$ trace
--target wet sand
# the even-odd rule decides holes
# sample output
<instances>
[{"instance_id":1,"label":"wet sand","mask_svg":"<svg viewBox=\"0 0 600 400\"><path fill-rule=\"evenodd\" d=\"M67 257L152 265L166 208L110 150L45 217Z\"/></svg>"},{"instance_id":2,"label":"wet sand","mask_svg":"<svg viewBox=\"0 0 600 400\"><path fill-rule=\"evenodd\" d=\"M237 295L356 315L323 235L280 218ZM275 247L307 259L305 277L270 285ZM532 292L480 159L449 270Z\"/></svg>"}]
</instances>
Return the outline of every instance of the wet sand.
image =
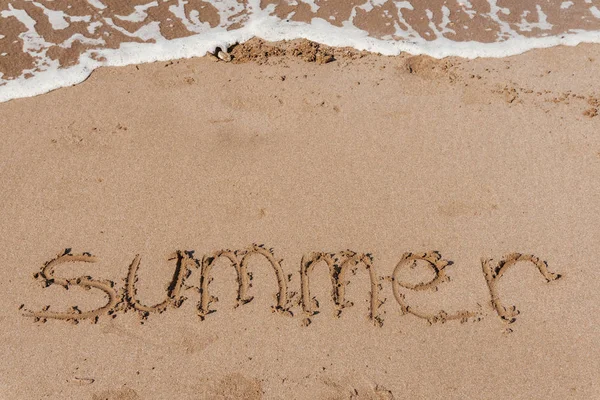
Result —
<instances>
[{"instance_id":1,"label":"wet sand","mask_svg":"<svg viewBox=\"0 0 600 400\"><path fill-rule=\"evenodd\" d=\"M33 2L21 0L4 0L0 5L0 87L13 79L31 77L43 70L64 69L78 64L82 54L100 62L106 61L106 57L102 50L123 48L123 45L161 43L153 52L162 51L171 41L200 34L205 35L238 30L251 24L253 15L273 16L283 21L281 26L300 23L321 25L325 31L346 26L355 28L371 38L414 43L430 42L439 39L448 40L438 45L502 42L517 36L521 39L534 38L562 37L580 31L600 31L600 11L592 1L547 1L537 4L513 0L487 1L453 1L431 0L415 2L376 1L344 1L340 0L285 2L265 0L259 2L246 0L214 2L195 0L180 2L172 0L156 2L138 0L125 2L118 0L82 0L71 2ZM127 57L131 49L121 51ZM421 47L414 46L412 54ZM321 38L332 36L330 32Z\"/></svg>"}]
</instances>

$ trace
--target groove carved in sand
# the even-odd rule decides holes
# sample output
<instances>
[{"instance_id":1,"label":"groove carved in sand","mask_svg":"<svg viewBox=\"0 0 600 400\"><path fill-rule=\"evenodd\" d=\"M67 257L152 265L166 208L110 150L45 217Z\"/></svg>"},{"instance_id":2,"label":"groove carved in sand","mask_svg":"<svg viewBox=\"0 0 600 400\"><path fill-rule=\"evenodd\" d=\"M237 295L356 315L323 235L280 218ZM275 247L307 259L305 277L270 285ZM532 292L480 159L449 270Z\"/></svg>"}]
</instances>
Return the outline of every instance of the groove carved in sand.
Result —
<instances>
[{"instance_id":1,"label":"groove carved in sand","mask_svg":"<svg viewBox=\"0 0 600 400\"><path fill-rule=\"evenodd\" d=\"M369 274L371 287L370 294L369 319L379 326L383 325L383 321L378 311L383 302L379 300L379 292L381 288L380 279L373 264L373 260L371 254L357 253L348 250L336 253L313 252L303 256L301 263L300 276L301 274L301 303L305 316L304 324L307 325L311 323L310 317L314 315L318 312L318 301L310 293L310 274L316 265L322 262L327 265L332 284L331 298L334 304L334 313L338 318L344 308L353 305L353 303L345 300L345 291L347 283L346 276L347 270L363 265Z\"/></svg>"},{"instance_id":2,"label":"groove carved in sand","mask_svg":"<svg viewBox=\"0 0 600 400\"><path fill-rule=\"evenodd\" d=\"M246 249L233 251L229 250L223 250L217 251L209 256L204 256L202 260L200 290L201 299L198 308L198 312L201 319L205 319L206 316L215 311L210 309L210 304L219 300L215 297L210 295L209 288L209 283L212 281L211 274L214 262L221 257L226 258L234 268L237 274L238 292L237 305L241 305L252 301L253 297L248 295L252 276L248 271L248 263L251 256L256 255L262 256L269 262L275 273L278 287L276 294L276 304L273 308L275 311L289 313L287 286L283 270L281 265L283 260L275 258L273 249L268 249L263 245L253 244Z\"/></svg>"},{"instance_id":3,"label":"groove carved in sand","mask_svg":"<svg viewBox=\"0 0 600 400\"><path fill-rule=\"evenodd\" d=\"M443 310L433 313L419 310L409 305L406 300L405 295L401 292L401 288L418 291L424 291L426 290L437 291L440 284L449 281L449 277L445 274L444 268L452 262L444 260L438 252L434 251L433 252L417 253L405 253L394 269L392 276L392 284L394 296L400 306L403 313L409 313L431 323L440 322L445 322L451 320L459 320L464 323L470 318L475 318L479 316L480 312L463 310L453 313L448 313ZM424 261L429 268L433 271L434 277L429 281L416 284L411 284L403 282L399 279L399 274L402 269L408 268L419 260Z\"/></svg>"},{"instance_id":4,"label":"groove carved in sand","mask_svg":"<svg viewBox=\"0 0 600 400\"><path fill-rule=\"evenodd\" d=\"M288 293L287 280L282 265L282 260L275 257L273 250L261 245L254 244L242 250L222 250L204 256L201 261L194 258L192 252L176 251L168 260L175 261L175 269L166 289L165 300L153 305L145 305L138 299L136 286L141 259L137 254L129 267L124 287L116 291L114 281L94 279L88 275L71 278L56 276L55 271L59 265L70 262L94 263L98 260L89 253L73 254L68 248L46 263L34 277L46 287L55 284L68 289L74 286L102 291L107 297L105 304L93 310L83 311L76 306L67 311L51 311L49 305L38 311L28 310L21 306L25 316L32 317L37 321L44 322L49 319L63 320L75 323L86 319L96 322L103 314L115 317L118 313L133 310L141 316L142 321L152 313L161 313L171 308L179 308L185 301L184 291L193 288L199 292L198 314L203 319L212 312L211 304L218 300L210 294L210 284L216 261L223 257L236 272L238 289L237 306L250 302L254 298L248 294L251 287L252 274L248 270L248 263L254 255L264 258L273 270L277 281L276 302L271 309L285 315L292 315L292 304L293 292ZM380 300L381 280L376 271L371 254L347 250L335 253L311 252L304 255L300 263L301 293L299 303L304 315L303 325L309 325L313 316L319 312L319 303L310 290L310 276L316 265L323 264L328 270L332 288L330 295L333 302L334 316L339 317L344 308L353 305L346 298L345 293L347 285L346 275L349 270L353 273L361 266L368 271L370 283L368 318L377 326L383 326L380 308L385 303ZM430 323L457 320L464 322L470 319L481 320L482 310L462 310L450 313L443 310L430 312L408 304L405 291L436 291L442 283L449 281L445 268L452 263L442 258L437 251L421 253L405 253L396 265L390 278L393 294L403 313L413 315ZM497 285L499 280L510 267L520 262L532 263L548 282L559 279L561 275L549 272L546 262L531 254L511 253L497 262L490 259L482 259L483 273L490 293L493 312L503 320L512 323L519 313L515 306L507 307L503 305ZM433 278L416 284L403 281L400 273L415 264L422 261L433 273ZM197 266L201 269L199 286L187 286L186 281Z\"/></svg>"},{"instance_id":5,"label":"groove carved in sand","mask_svg":"<svg viewBox=\"0 0 600 400\"><path fill-rule=\"evenodd\" d=\"M514 322L519 312L515 305L507 307L502 304L497 286L499 280L510 267L521 261L531 263L535 266L543 277L549 282L560 279L561 275L549 271L546 262L535 256L530 254L511 253L505 256L498 263L491 259L482 259L482 266L484 274L490 293L492 306L500 317L504 320L510 323Z\"/></svg>"},{"instance_id":6,"label":"groove carved in sand","mask_svg":"<svg viewBox=\"0 0 600 400\"><path fill-rule=\"evenodd\" d=\"M73 286L78 286L86 290L93 289L97 289L105 293L108 299L105 305L96 309L88 311L81 311L77 306L73 306L70 311L49 311L50 306L46 306L40 311L33 311L25 310L24 315L32 317L37 321L44 322L49 319L65 320L76 324L81 320L90 319L95 323L101 315L108 313L115 308L119 301L118 292L114 289L115 283L109 280L96 280L88 276L84 276L70 279L61 277L55 275L55 268L63 263L74 262L95 263L97 258L88 253L76 254L71 254L70 249L66 249L64 252L60 253L53 259L49 261L42 267L40 272L35 274L34 278L40 280L45 288L54 284L62 286L67 290Z\"/></svg>"},{"instance_id":7,"label":"groove carved in sand","mask_svg":"<svg viewBox=\"0 0 600 400\"><path fill-rule=\"evenodd\" d=\"M179 308L186 299L182 294L184 281L191 273L191 268L193 261L188 254L182 251L176 251L168 260L176 260L176 264L173 276L168 285L166 298L161 302L151 306L143 305L137 298L137 293L136 284L138 280L138 272L141 260L141 256L137 254L130 266L126 280L125 289L121 306L124 311L131 308L139 313L142 319L146 319L151 313L161 313L165 311L170 307Z\"/></svg>"}]
</instances>

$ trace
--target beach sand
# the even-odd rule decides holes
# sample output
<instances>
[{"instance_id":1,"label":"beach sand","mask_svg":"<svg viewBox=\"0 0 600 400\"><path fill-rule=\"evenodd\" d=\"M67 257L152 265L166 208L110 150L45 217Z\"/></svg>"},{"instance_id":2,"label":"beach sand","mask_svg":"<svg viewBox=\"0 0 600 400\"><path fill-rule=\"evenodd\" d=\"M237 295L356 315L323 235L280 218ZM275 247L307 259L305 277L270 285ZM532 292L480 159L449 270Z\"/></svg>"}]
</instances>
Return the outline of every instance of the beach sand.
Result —
<instances>
[{"instance_id":1,"label":"beach sand","mask_svg":"<svg viewBox=\"0 0 600 400\"><path fill-rule=\"evenodd\" d=\"M600 47L593 45L536 50L505 59L433 59L423 56L386 57L344 49L331 49L301 41L271 44L255 40L233 49L231 63L202 58L96 70L83 84L0 104L0 216L0 279L2 283L0 313L0 399L497 399L600 399L599 274L595 257L600 245L600 89ZM301 285L303 267L313 267Z\"/></svg>"}]
</instances>

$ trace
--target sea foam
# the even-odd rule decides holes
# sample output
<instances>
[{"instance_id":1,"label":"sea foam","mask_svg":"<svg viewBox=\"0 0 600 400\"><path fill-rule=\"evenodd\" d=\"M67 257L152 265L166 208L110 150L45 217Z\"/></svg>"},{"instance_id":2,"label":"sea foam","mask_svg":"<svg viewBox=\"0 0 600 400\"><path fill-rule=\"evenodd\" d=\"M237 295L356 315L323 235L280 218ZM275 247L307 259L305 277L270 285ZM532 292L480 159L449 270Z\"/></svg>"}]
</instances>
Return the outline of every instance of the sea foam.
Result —
<instances>
[{"instance_id":1,"label":"sea foam","mask_svg":"<svg viewBox=\"0 0 600 400\"><path fill-rule=\"evenodd\" d=\"M485 8L477 9L468 0L444 1L438 0L412 1L368 0L358 5L352 5L345 1L293 0L274 2L255 0L242 1L160 0L148 2L127 2L126 6L115 0L88 0L78 7L59 3L16 0L0 7L0 102L38 95L55 89L80 83L96 68L195 57L257 37L270 41L290 40L301 38L332 46L346 46L387 55L397 55L403 52L428 55L434 57L458 56L467 58L512 56L532 49L584 43L600 43L600 13L592 0L574 1L552 1L523 6L518 10L504 6L502 0L487 0Z\"/></svg>"}]
</instances>

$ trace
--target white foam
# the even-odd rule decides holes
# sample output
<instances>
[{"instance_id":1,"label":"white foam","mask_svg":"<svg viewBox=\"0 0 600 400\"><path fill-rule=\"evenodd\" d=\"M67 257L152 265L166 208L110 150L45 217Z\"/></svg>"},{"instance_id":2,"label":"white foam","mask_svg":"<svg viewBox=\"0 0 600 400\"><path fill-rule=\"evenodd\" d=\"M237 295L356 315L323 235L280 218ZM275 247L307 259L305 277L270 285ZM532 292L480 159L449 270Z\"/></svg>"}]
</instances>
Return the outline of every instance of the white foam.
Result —
<instances>
[{"instance_id":1,"label":"white foam","mask_svg":"<svg viewBox=\"0 0 600 400\"><path fill-rule=\"evenodd\" d=\"M134 6L135 11L129 15L125 16L116 15L116 19L117 18L124 21L135 22L141 22L145 20L148 16L147 10L152 7L158 6L158 1L154 1L143 5Z\"/></svg>"},{"instance_id":2,"label":"white foam","mask_svg":"<svg viewBox=\"0 0 600 400\"><path fill-rule=\"evenodd\" d=\"M468 15L470 19L473 19L477 13L473 8L473 6L471 2L467 0L461 0L463 1L458 1L459 6L462 8L463 12L464 12Z\"/></svg>"},{"instance_id":3,"label":"white foam","mask_svg":"<svg viewBox=\"0 0 600 400\"><path fill-rule=\"evenodd\" d=\"M88 25L87 29L88 33L93 34L95 33L97 29L103 25L102 22L96 21Z\"/></svg>"},{"instance_id":4,"label":"white foam","mask_svg":"<svg viewBox=\"0 0 600 400\"><path fill-rule=\"evenodd\" d=\"M305 3L310 6L312 12L315 13L319 10L320 6L315 3L315 0L299 0L304 3Z\"/></svg>"},{"instance_id":5,"label":"white foam","mask_svg":"<svg viewBox=\"0 0 600 400\"><path fill-rule=\"evenodd\" d=\"M526 18L531 13L525 10L521 16L521 23L517 25L521 31L529 32L534 29L547 30L551 30L553 26L552 24L548 23L546 14L542 10L541 5L536 5L536 8L538 16L538 22L528 22Z\"/></svg>"},{"instance_id":6,"label":"white foam","mask_svg":"<svg viewBox=\"0 0 600 400\"><path fill-rule=\"evenodd\" d=\"M47 16L50 23L53 29L58 30L66 29L70 24L66 20L64 11L56 11L49 9L43 5L37 2L32 2L35 6L42 9L44 14Z\"/></svg>"},{"instance_id":7,"label":"white foam","mask_svg":"<svg viewBox=\"0 0 600 400\"><path fill-rule=\"evenodd\" d=\"M106 8L106 4L105 6L100 0L87 0L88 3L94 7L101 10Z\"/></svg>"},{"instance_id":8,"label":"white foam","mask_svg":"<svg viewBox=\"0 0 600 400\"><path fill-rule=\"evenodd\" d=\"M499 28L498 40L492 44L472 41L458 42L449 39L443 34L452 31L449 26L451 19L450 11L446 6L434 12L442 14L441 23L436 25L433 21L433 11L427 12L430 26L436 36L433 41L424 39L407 23L402 14L403 10L412 10L413 6L407 1L393 1L399 13L393 22L396 32L381 39L369 36L367 32L358 28L354 23L357 8L364 10L383 4L382 0L373 0L354 7L350 18L339 27L322 18L314 18L308 23L280 19L273 15L274 7L273 3L261 10L259 0L249 0L248 13L243 15L244 6L236 1L222 0L211 3L217 10L221 18L218 26L212 29L208 23L200 21L197 13L186 14L184 8L185 0L179 0L178 4L168 8L175 18L179 19L193 35L168 41L162 35L157 21L150 21L134 32L127 31L110 18L101 18L102 22L87 20L90 24L86 30L92 33L105 24L128 36L156 42L152 43L122 43L118 49L95 49L84 52L76 65L66 68L59 68L58 62L46 56L46 52L50 46L70 47L75 41L99 46L104 41L100 38L93 39L77 34L59 44L48 43L35 31L35 22L25 11L16 9L9 4L9 9L1 12L0 17L16 17L27 30L19 35L24 42L24 52L35 56L36 70L24 71L33 77L26 79L22 77L4 81L0 73L0 102L18 98L38 95L58 88L77 84L86 79L93 70L102 66L122 66L132 64L202 56L218 47L223 48L257 37L270 41L288 40L303 38L332 46L347 46L388 55L396 55L402 52L414 54L425 54L438 58L457 56L468 58L487 57L503 57L519 54L532 49L564 45L572 46L582 43L600 43L600 31L572 30L561 35L540 37L525 37L513 29L500 16L509 14L510 10L498 6L496 0L488 0L490 11L486 17L496 22ZM537 22L521 22L523 30L535 28L545 30L552 28L541 8L537 6ZM135 7L135 13L117 18L143 23L147 16L147 10L155 2ZM54 23L61 27L67 19L84 18L54 14ZM472 5L469 1L463 0L458 3L471 18ZM100 10L107 8L100 0L87 0L91 5ZM243 23L241 28L227 31L227 26L239 22ZM600 11L592 6L589 10L600 18ZM313 2L304 0L312 7Z\"/></svg>"},{"instance_id":9,"label":"white foam","mask_svg":"<svg viewBox=\"0 0 600 400\"><path fill-rule=\"evenodd\" d=\"M188 31L198 33L206 32L211 26L207 23L203 23L198 19L198 15L190 13L189 19L185 13L185 9L184 9L186 2L185 0L178 0L178 5L171 5L168 10L177 18L182 22Z\"/></svg>"},{"instance_id":10,"label":"white foam","mask_svg":"<svg viewBox=\"0 0 600 400\"><path fill-rule=\"evenodd\" d=\"M560 8L563 9L568 9L575 4L571 1L564 1L566 2L562 2Z\"/></svg>"}]
</instances>

